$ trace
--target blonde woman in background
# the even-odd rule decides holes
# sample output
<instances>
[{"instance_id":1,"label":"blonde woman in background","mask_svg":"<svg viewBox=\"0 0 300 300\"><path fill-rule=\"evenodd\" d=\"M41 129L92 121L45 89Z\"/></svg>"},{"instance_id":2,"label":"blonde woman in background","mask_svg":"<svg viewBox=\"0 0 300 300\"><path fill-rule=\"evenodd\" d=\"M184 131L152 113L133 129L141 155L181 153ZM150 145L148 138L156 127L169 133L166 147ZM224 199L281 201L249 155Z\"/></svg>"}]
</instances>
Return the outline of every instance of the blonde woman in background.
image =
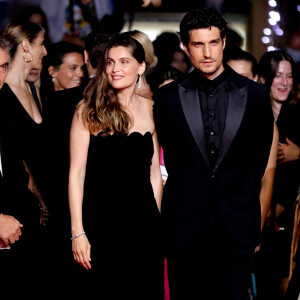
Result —
<instances>
[{"instance_id":1,"label":"blonde woman in background","mask_svg":"<svg viewBox=\"0 0 300 300\"><path fill-rule=\"evenodd\" d=\"M136 92L139 95L149 99L152 99L153 95L153 92L147 82L147 76L152 72L154 68L157 64L158 60L155 54L154 53L154 48L152 43L148 35L141 31L137 30L132 30L134 31L129 31L128 33L131 37L135 39L143 46L145 53L145 57L146 69L145 73L141 76L141 81L137 87Z\"/></svg>"}]
</instances>

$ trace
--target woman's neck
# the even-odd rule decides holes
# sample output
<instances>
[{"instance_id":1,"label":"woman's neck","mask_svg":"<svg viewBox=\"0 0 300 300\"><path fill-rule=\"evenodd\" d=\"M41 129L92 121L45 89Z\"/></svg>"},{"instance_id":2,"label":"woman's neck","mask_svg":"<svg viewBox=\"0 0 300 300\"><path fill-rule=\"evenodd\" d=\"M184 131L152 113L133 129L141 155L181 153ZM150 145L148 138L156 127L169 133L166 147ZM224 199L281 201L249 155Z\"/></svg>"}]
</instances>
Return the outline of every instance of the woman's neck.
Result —
<instances>
[{"instance_id":1,"label":"woman's neck","mask_svg":"<svg viewBox=\"0 0 300 300\"><path fill-rule=\"evenodd\" d=\"M25 85L26 80L30 70L30 68L22 65L24 63L20 61L17 61L17 60L12 62L6 78L6 82L9 84L16 85Z\"/></svg>"},{"instance_id":2,"label":"woman's neck","mask_svg":"<svg viewBox=\"0 0 300 300\"><path fill-rule=\"evenodd\" d=\"M126 108L130 107L135 101L136 97L135 94L134 87L132 88L128 88L123 90L119 90L117 96L118 94L118 99L121 104Z\"/></svg>"}]
</instances>

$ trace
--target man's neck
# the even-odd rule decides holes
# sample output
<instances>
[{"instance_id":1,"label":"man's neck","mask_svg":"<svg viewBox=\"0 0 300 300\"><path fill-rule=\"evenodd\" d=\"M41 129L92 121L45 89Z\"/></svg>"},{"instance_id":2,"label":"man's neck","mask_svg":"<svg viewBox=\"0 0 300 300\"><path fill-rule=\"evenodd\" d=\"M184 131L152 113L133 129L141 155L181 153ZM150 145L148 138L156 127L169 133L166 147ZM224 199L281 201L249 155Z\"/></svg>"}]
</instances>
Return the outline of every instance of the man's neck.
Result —
<instances>
[{"instance_id":1,"label":"man's neck","mask_svg":"<svg viewBox=\"0 0 300 300\"><path fill-rule=\"evenodd\" d=\"M224 67L222 63L217 70L215 72L211 73L201 73L203 76L210 80L213 80L219 76L224 71Z\"/></svg>"}]
</instances>

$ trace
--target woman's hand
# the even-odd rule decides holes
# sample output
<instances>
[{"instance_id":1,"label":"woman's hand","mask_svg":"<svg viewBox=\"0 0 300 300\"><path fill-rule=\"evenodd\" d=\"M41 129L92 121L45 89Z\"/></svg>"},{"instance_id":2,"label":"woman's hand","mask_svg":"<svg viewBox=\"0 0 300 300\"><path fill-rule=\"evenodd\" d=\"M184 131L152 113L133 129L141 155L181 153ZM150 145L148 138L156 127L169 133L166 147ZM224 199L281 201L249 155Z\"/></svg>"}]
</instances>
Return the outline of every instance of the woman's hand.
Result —
<instances>
[{"instance_id":1,"label":"woman's hand","mask_svg":"<svg viewBox=\"0 0 300 300\"><path fill-rule=\"evenodd\" d=\"M91 269L91 246L85 234L80 236L72 240L72 249L74 258L76 262L82 266L87 270Z\"/></svg>"},{"instance_id":2,"label":"woman's hand","mask_svg":"<svg viewBox=\"0 0 300 300\"><path fill-rule=\"evenodd\" d=\"M287 138L286 139L286 144L279 145L278 149L278 153L277 157L278 161L278 164L281 164L290 161L298 160L299 159L300 149L297 145Z\"/></svg>"}]
</instances>

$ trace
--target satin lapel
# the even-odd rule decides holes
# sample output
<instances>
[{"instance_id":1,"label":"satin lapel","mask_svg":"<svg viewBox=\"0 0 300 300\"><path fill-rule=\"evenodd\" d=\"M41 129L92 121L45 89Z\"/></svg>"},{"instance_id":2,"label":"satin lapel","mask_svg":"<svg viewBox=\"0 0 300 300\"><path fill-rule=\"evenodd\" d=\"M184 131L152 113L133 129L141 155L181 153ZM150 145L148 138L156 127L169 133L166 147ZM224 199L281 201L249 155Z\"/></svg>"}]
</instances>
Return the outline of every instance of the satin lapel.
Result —
<instances>
[{"instance_id":1,"label":"satin lapel","mask_svg":"<svg viewBox=\"0 0 300 300\"><path fill-rule=\"evenodd\" d=\"M218 156L213 172L215 172L218 167L226 154L239 128L243 118L245 110L247 100L248 90L247 86L240 89L236 88L232 89L229 93L228 105L225 126L221 143Z\"/></svg>"},{"instance_id":2,"label":"satin lapel","mask_svg":"<svg viewBox=\"0 0 300 300\"><path fill-rule=\"evenodd\" d=\"M179 84L178 88L180 99L184 114L188 124L193 137L204 159L208 163L208 155L206 145L204 130L202 115L200 104L198 91L196 87L192 88L190 87L187 89Z\"/></svg>"}]
</instances>

